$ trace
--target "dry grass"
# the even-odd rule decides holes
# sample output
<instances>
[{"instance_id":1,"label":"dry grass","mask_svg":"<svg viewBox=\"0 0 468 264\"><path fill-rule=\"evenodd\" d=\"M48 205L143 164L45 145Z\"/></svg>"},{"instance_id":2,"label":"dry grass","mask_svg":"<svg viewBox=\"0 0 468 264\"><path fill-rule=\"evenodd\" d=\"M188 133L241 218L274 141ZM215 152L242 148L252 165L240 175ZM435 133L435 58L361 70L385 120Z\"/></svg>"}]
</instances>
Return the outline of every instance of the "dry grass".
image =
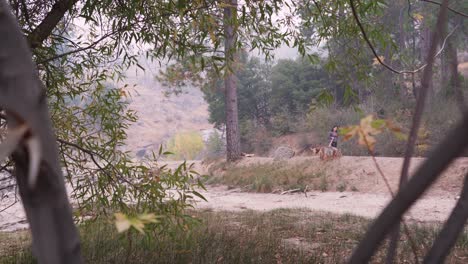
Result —
<instances>
[{"instance_id":1,"label":"dry grass","mask_svg":"<svg viewBox=\"0 0 468 264\"><path fill-rule=\"evenodd\" d=\"M325 191L336 185L346 185L346 183L336 182L326 177L325 171L326 167L317 169L318 165L317 161L309 161L291 165L285 162L281 162L258 164L253 164L246 166L229 165L224 163L214 165L209 172L210 176L207 182L209 184L223 184L233 186L244 187L246 190L258 192L271 192L275 190L301 189L303 191L307 185L309 190L318 190Z\"/></svg>"},{"instance_id":2,"label":"dry grass","mask_svg":"<svg viewBox=\"0 0 468 264\"><path fill-rule=\"evenodd\" d=\"M369 223L366 219L349 215L340 216L301 210L289 210L281 209L263 213L247 211L241 213L204 211L195 213L203 222L190 231L173 233L172 238L156 235L150 239L137 235L131 236L132 244L131 249L127 236L117 235L112 225L99 222L80 227L83 243L82 247L86 263L125 263L128 259L128 263L331 263L343 263L351 254ZM28 239L24 232L0 234L1 249L0 263L34 263L28 248ZM438 228L432 225L414 225L410 228L415 235L420 257L428 249L423 245L430 245ZM465 231L446 263L465 263L468 259L468 235ZM398 260L398 263L413 263L414 259L406 239L402 237ZM371 263L382 263L385 250L382 246Z\"/></svg>"},{"instance_id":3,"label":"dry grass","mask_svg":"<svg viewBox=\"0 0 468 264\"><path fill-rule=\"evenodd\" d=\"M282 161L275 161L270 158L245 158L238 162L229 164L221 160L214 161L207 165L207 184L221 184L241 188L245 191L264 192L270 192L278 190L303 189L308 185L308 190L327 191L350 191L368 193L388 194L388 189L382 177L378 174L374 163L370 157L360 157L345 156L331 161L322 161L317 157L295 157L291 159ZM460 192L463 178L466 173L468 158L460 158L451 164L444 172L438 181L432 186L427 195L443 196L447 195L454 196ZM387 179L393 190L397 188L399 181L403 158L377 157L377 162L384 172ZM410 168L411 174L424 162L424 158L413 158Z\"/></svg>"}]
</instances>

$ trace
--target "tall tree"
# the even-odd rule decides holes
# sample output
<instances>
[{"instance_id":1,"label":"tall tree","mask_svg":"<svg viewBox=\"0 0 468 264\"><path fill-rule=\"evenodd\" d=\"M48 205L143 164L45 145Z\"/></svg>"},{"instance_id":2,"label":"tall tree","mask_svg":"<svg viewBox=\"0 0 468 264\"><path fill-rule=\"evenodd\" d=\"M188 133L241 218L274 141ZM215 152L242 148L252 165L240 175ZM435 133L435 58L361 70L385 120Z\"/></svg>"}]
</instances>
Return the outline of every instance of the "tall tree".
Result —
<instances>
[{"instance_id":1,"label":"tall tree","mask_svg":"<svg viewBox=\"0 0 468 264\"><path fill-rule=\"evenodd\" d=\"M224 18L223 22L225 42L224 48L225 52L225 68L226 68L224 80L225 97L226 131L226 141L227 161L234 161L241 158L241 152L240 137L238 113L237 86L237 82L235 74L239 62L238 59L238 54L236 45L237 41L237 29L238 25L237 10L237 0L227 0L224 9Z\"/></svg>"},{"instance_id":2,"label":"tall tree","mask_svg":"<svg viewBox=\"0 0 468 264\"><path fill-rule=\"evenodd\" d=\"M196 85L203 86L203 82L213 84L220 76L224 76L225 109L227 136L227 159L231 161L240 158L240 140L237 109L237 97L235 73L238 69L238 57L236 53L243 49L254 50L262 53L267 58L271 58L271 51L278 47L283 43L292 43L291 45L298 48L304 54L306 50L305 42L298 33L291 14L295 12L295 4L288 1L246 1L239 5L236 1L214 1L205 9L201 9L199 17L191 30L210 36L210 42L205 44L202 49L192 54L186 54L185 58L170 66L162 75L161 79L172 86L181 84L180 79L188 77L195 80ZM219 52L218 48L224 45L224 52ZM206 76L200 79L200 74ZM185 74L177 74L181 72Z\"/></svg>"}]
</instances>

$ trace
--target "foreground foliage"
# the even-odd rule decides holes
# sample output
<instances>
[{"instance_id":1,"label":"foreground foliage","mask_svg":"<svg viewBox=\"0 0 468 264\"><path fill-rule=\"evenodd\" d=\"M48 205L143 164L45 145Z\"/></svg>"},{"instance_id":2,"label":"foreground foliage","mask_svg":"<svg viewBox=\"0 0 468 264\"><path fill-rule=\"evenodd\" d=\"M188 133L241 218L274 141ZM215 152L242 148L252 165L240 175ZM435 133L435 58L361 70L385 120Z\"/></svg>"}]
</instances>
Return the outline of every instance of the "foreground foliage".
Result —
<instances>
[{"instance_id":1,"label":"foreground foliage","mask_svg":"<svg viewBox=\"0 0 468 264\"><path fill-rule=\"evenodd\" d=\"M156 233L151 237L144 237L135 233L131 235L120 235L106 222L100 221L81 226L85 263L341 263L346 260L360 239L369 222L364 218L348 215L339 216L325 213L313 213L309 211L280 209L265 213L247 211L238 213L205 211L193 213L203 221L191 231L176 231L171 238ZM5 233L0 235L0 243L2 247L0 263L34 263L28 248L29 238L25 233ZM419 246L418 250L422 254L427 249L438 230L437 225L412 225L411 230ZM464 232L446 263L464 263L468 257L468 233ZM407 240L403 237L401 251L397 263L406 263L413 258ZM383 246L373 260L373 263L382 263L385 250Z\"/></svg>"}]
</instances>

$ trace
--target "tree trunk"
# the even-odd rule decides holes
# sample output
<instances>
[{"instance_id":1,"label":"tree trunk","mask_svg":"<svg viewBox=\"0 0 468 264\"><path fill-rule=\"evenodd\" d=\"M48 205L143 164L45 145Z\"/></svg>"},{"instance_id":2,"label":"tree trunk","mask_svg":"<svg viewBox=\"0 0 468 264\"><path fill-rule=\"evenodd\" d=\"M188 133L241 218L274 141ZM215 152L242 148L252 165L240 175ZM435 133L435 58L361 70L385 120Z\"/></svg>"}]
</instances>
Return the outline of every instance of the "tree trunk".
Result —
<instances>
[{"instance_id":1,"label":"tree trunk","mask_svg":"<svg viewBox=\"0 0 468 264\"><path fill-rule=\"evenodd\" d=\"M25 38L14 18L6 1L0 0L0 35L4 38L0 43L0 107L6 110L9 130L10 131L19 125L27 127L27 133L17 145L12 157L15 163L15 173L21 198L31 230L33 241L33 252L39 263L55 264L66 263L82 263L78 233L72 219L72 211L69 204L59 161L55 138L45 99L45 89L40 81L32 60L32 55L29 49ZM31 184L29 170L32 163L29 156L38 158L39 164L38 172L32 174L37 176L36 184ZM40 148L26 148L28 137L39 142Z\"/></svg>"},{"instance_id":2,"label":"tree trunk","mask_svg":"<svg viewBox=\"0 0 468 264\"><path fill-rule=\"evenodd\" d=\"M447 46L448 62L448 66L450 74L449 85L454 92L455 97L459 106L461 110L466 110L465 100L460 77L458 70L458 56L457 49L453 43L453 40L448 40Z\"/></svg>"},{"instance_id":3,"label":"tree trunk","mask_svg":"<svg viewBox=\"0 0 468 264\"><path fill-rule=\"evenodd\" d=\"M224 21L225 43L225 61L226 65L225 70L225 92L226 134L227 160L230 161L234 161L241 158L240 134L239 131L238 116L237 83L235 73L237 66L237 53L236 49L237 37L237 0L226 0L226 4L230 6L224 8Z\"/></svg>"},{"instance_id":4,"label":"tree trunk","mask_svg":"<svg viewBox=\"0 0 468 264\"><path fill-rule=\"evenodd\" d=\"M450 39L448 39L447 47L442 53L440 57L440 80L439 89L443 90L442 89L450 87L449 84L449 74L450 68L449 70L450 64L449 65L450 55ZM450 22L448 20L444 27L444 31L441 35L440 42L442 44L444 40L447 36Z\"/></svg>"},{"instance_id":5,"label":"tree trunk","mask_svg":"<svg viewBox=\"0 0 468 264\"><path fill-rule=\"evenodd\" d=\"M423 60L428 57L430 44L431 34L431 30L429 26L428 25L424 25L421 34L421 61L425 61ZM434 97L433 79L432 81L432 78L428 84L427 91L429 105L431 105L431 103Z\"/></svg>"}]
</instances>

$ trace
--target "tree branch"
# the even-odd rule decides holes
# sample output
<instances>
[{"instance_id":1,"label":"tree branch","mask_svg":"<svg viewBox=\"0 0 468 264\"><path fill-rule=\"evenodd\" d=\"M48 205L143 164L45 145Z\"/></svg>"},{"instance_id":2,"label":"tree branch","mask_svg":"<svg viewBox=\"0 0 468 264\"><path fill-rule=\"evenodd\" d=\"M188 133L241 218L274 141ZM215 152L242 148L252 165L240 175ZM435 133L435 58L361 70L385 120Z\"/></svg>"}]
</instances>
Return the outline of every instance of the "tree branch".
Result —
<instances>
[{"instance_id":1,"label":"tree branch","mask_svg":"<svg viewBox=\"0 0 468 264\"><path fill-rule=\"evenodd\" d=\"M106 159L100 154L96 152L82 147L77 144L61 139L57 138L57 141L61 143L75 148L89 155L94 164L102 171L113 181L113 177L108 173L106 169L101 166L96 159L96 157L97 157L107 162L107 165L111 167L115 172L119 172L119 170L110 162ZM124 177L116 177L119 179L125 182L126 183L136 187L136 186Z\"/></svg>"},{"instance_id":2,"label":"tree branch","mask_svg":"<svg viewBox=\"0 0 468 264\"><path fill-rule=\"evenodd\" d=\"M406 146L405 156L403 162L399 184L399 190L408 182L408 174L411 158L414 152L414 148L424 109L427 93L432 76L432 70L435 59L438 42L444 31L444 26L447 20L447 12L448 0L444 0L442 8L440 9L435 30L431 40L430 49L428 54L426 66L424 70L421 82L421 89L417 97L416 106L409 137ZM398 247L400 225L398 221L391 235L391 239L386 261L387 264L393 263ZM442 46L445 46L446 37Z\"/></svg>"},{"instance_id":3,"label":"tree branch","mask_svg":"<svg viewBox=\"0 0 468 264\"><path fill-rule=\"evenodd\" d=\"M443 229L441 231L434 242L432 247L426 256L424 263L433 264L441 263L445 263L445 259L448 254L455 243L460 234L463 232L464 226L467 221L468 217L468 174L466 174L462 191L459 199L449 218L444 225Z\"/></svg>"},{"instance_id":4,"label":"tree branch","mask_svg":"<svg viewBox=\"0 0 468 264\"><path fill-rule=\"evenodd\" d=\"M34 49L38 47L49 37L53 30L64 16L75 4L79 0L58 0L52 7L50 11L44 19L27 37L28 42L30 46L30 48Z\"/></svg>"},{"instance_id":5,"label":"tree branch","mask_svg":"<svg viewBox=\"0 0 468 264\"><path fill-rule=\"evenodd\" d=\"M99 39L95 41L89 45L85 47L78 48L78 49L60 54L57 55L53 57L37 62L37 64L44 64L51 61L70 55L76 53L90 49L94 47L102 41L107 38L121 31L122 30L116 30L118 31L114 31L103 36Z\"/></svg>"},{"instance_id":6,"label":"tree branch","mask_svg":"<svg viewBox=\"0 0 468 264\"><path fill-rule=\"evenodd\" d=\"M392 190L387 178L383 172L375 157L375 155L373 151L370 147L369 143L366 137L364 135L364 140L366 144L369 153L379 173L383 179L387 187L387 188L391 195L392 199L395 198L395 194ZM402 217L402 219L404 230L410 244L411 249L415 259L415 263L418 264L419 262L417 248L413 238L411 235L410 230L404 219ZM386 262L389 263L393 262L393 253L394 255L393 248L395 248L396 250L397 244L392 240L388 251L391 254L387 254L387 257ZM399 231L399 226L398 229L395 229Z\"/></svg>"},{"instance_id":7,"label":"tree branch","mask_svg":"<svg viewBox=\"0 0 468 264\"><path fill-rule=\"evenodd\" d=\"M32 30L32 25L30 21L30 18L29 13L27 7L27 3L26 5L25 0L21 0L21 8L22 12L24 15L25 20L27 25L28 25L29 29Z\"/></svg>"},{"instance_id":8,"label":"tree branch","mask_svg":"<svg viewBox=\"0 0 468 264\"><path fill-rule=\"evenodd\" d=\"M18 199L15 199L15 201L13 201L13 203L9 205L4 208L3 207L0 211L0 213L5 211L15 205L18 201ZM14 188L16 185L13 185Z\"/></svg>"},{"instance_id":9,"label":"tree branch","mask_svg":"<svg viewBox=\"0 0 468 264\"><path fill-rule=\"evenodd\" d=\"M381 59L376 50L370 41L364 28L357 14L355 6L353 0L349 0L350 5L352 10L353 16L355 20L359 27L365 41L371 50L375 58L379 63L380 64L389 70L395 73L400 74L413 74L419 72L424 69L429 65L425 64L414 70L398 70L387 64ZM445 47L445 44L447 40L454 32L457 28L459 26L457 26L446 37L443 42L441 49L437 52L435 56L437 56L441 54Z\"/></svg>"},{"instance_id":10,"label":"tree branch","mask_svg":"<svg viewBox=\"0 0 468 264\"><path fill-rule=\"evenodd\" d=\"M412 205L431 185L439 176L442 171L447 168L449 164L465 150L468 145L468 137L465 136L468 134L468 112L465 112L461 121L449 132L445 138L431 153L427 159L418 169L414 175L407 184L403 187L386 207L368 230L352 256L348 263L355 264L367 263L382 241L391 229L396 225L403 215Z\"/></svg>"},{"instance_id":11,"label":"tree branch","mask_svg":"<svg viewBox=\"0 0 468 264\"><path fill-rule=\"evenodd\" d=\"M468 18L468 14L463 13L454 9L450 7L448 7L448 11L449 10L454 13L464 17ZM430 0L421 0L419 1L435 4L441 6L442 4L438 2Z\"/></svg>"}]
</instances>

